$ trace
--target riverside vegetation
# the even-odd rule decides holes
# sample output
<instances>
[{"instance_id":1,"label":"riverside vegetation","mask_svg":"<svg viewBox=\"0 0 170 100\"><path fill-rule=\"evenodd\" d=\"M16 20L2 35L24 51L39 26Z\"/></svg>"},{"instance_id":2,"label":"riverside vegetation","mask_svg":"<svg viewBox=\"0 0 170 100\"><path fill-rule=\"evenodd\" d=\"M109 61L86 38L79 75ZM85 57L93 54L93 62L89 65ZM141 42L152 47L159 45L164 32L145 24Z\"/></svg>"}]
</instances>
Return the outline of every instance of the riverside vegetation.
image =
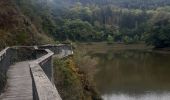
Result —
<instances>
[{"instance_id":1,"label":"riverside vegetation","mask_svg":"<svg viewBox=\"0 0 170 100\"><path fill-rule=\"evenodd\" d=\"M80 65L77 64L74 57L68 57L70 58L60 59L55 59L54 61L54 65L55 75L54 73L55 82L57 89L58 89L61 96L63 100L68 100L69 97L69 100L102 100L97 91L95 87L92 82L92 81L88 80L90 79L87 75L87 73L84 73L84 71L80 69Z\"/></svg>"}]
</instances>

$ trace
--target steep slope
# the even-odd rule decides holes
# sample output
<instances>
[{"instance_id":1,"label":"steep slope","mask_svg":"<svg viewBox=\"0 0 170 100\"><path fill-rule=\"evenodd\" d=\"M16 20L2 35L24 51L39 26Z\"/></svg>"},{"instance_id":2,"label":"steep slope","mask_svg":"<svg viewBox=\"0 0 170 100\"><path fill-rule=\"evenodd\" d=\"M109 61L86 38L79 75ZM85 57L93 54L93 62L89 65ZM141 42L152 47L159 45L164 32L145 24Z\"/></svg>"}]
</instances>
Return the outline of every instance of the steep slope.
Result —
<instances>
[{"instance_id":1,"label":"steep slope","mask_svg":"<svg viewBox=\"0 0 170 100\"><path fill-rule=\"evenodd\" d=\"M21 12L19 7L12 1L8 0L0 0L0 44L0 48L3 48L8 45L30 45L34 44L47 43L52 41L51 39L46 36L43 32L38 31L36 26L30 21L30 19Z\"/></svg>"}]
</instances>

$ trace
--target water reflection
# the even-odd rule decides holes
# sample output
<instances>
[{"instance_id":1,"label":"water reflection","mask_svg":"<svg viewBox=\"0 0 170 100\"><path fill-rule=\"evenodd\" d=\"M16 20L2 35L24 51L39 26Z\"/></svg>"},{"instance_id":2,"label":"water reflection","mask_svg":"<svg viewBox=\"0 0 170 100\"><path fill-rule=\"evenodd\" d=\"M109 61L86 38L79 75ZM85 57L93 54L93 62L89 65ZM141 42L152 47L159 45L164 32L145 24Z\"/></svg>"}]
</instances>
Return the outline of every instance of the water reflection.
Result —
<instances>
[{"instance_id":1,"label":"water reflection","mask_svg":"<svg viewBox=\"0 0 170 100\"><path fill-rule=\"evenodd\" d=\"M104 100L169 100L170 98L170 93L164 93L158 94L154 93L156 94L152 93L148 93L148 94L137 96L131 96L123 94L119 94L105 95L103 96Z\"/></svg>"},{"instance_id":2,"label":"water reflection","mask_svg":"<svg viewBox=\"0 0 170 100\"><path fill-rule=\"evenodd\" d=\"M103 54L100 53L96 54L92 54L93 57L98 57L99 59L99 63L97 67L98 69L95 78L96 83L99 90L105 99L106 100L169 100L170 98L169 94L170 88L170 55L166 54L157 53L135 50L126 50L122 51L114 52L110 52Z\"/></svg>"}]
</instances>

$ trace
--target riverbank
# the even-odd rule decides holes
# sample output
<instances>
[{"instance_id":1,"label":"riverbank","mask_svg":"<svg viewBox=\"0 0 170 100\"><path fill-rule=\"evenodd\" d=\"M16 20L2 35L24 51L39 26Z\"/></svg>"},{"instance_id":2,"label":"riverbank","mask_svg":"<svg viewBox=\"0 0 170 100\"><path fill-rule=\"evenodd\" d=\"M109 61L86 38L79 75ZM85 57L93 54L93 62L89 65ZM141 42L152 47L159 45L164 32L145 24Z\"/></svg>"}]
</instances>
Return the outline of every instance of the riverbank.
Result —
<instances>
[{"instance_id":1,"label":"riverbank","mask_svg":"<svg viewBox=\"0 0 170 100\"><path fill-rule=\"evenodd\" d=\"M76 50L90 52L95 52L104 53L111 50L114 51L127 49L132 50L130 49L145 50L149 50L153 49L153 46L147 46L147 45L143 43L131 44L117 43L109 44L106 42L92 42L88 43L76 43Z\"/></svg>"},{"instance_id":2,"label":"riverbank","mask_svg":"<svg viewBox=\"0 0 170 100\"><path fill-rule=\"evenodd\" d=\"M170 47L166 47L168 48L156 48L152 49L152 52L162 53L166 54L170 54Z\"/></svg>"},{"instance_id":3,"label":"riverbank","mask_svg":"<svg viewBox=\"0 0 170 100\"><path fill-rule=\"evenodd\" d=\"M99 64L100 60L96 57L91 57L90 54L97 53L101 53L103 54L109 52L115 52L123 50L139 50L151 52L155 52L157 51L152 49L154 48L152 46L148 46L142 43L138 44L130 44L128 45L120 43L108 44L105 42L93 42L89 43L75 43L73 44L74 50L74 56L71 57L66 59L57 60L55 59L54 61L55 69L55 83L63 99L64 100L74 100L101 100L100 95L96 86L96 82L94 80L94 75L98 70L99 69L95 67ZM105 59L106 57L102 58Z\"/></svg>"},{"instance_id":4,"label":"riverbank","mask_svg":"<svg viewBox=\"0 0 170 100\"><path fill-rule=\"evenodd\" d=\"M170 47L162 48L154 48L153 46L149 46L144 43L129 44L119 43L115 43L109 44L106 42L92 42L88 43L76 43L76 47L75 47L76 49L74 50L89 52L104 53L108 51L109 51L126 50L124 49L129 50L144 50L152 52L162 53L169 54L170 52Z\"/></svg>"},{"instance_id":5,"label":"riverbank","mask_svg":"<svg viewBox=\"0 0 170 100\"><path fill-rule=\"evenodd\" d=\"M86 74L87 73L82 72L76 63L75 62L74 57L68 57L70 58L58 59L54 59L54 78L55 84L63 100L102 100L99 95L95 88L95 87L89 80Z\"/></svg>"}]
</instances>

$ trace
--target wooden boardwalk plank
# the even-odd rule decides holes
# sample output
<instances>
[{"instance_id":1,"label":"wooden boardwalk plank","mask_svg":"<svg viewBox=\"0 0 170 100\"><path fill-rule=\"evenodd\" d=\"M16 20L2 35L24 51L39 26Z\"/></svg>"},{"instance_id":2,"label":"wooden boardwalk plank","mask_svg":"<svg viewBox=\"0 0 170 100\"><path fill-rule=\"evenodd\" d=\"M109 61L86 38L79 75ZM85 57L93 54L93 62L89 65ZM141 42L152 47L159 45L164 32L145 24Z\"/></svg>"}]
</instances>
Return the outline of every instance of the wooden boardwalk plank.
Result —
<instances>
[{"instance_id":1,"label":"wooden boardwalk plank","mask_svg":"<svg viewBox=\"0 0 170 100\"><path fill-rule=\"evenodd\" d=\"M7 88L5 92L1 97L0 100L33 100L32 91L32 79L30 74L29 63L28 61L24 61L26 62L21 62L17 63L14 65L10 66L10 68L7 74L8 78L7 83Z\"/></svg>"}]
</instances>

